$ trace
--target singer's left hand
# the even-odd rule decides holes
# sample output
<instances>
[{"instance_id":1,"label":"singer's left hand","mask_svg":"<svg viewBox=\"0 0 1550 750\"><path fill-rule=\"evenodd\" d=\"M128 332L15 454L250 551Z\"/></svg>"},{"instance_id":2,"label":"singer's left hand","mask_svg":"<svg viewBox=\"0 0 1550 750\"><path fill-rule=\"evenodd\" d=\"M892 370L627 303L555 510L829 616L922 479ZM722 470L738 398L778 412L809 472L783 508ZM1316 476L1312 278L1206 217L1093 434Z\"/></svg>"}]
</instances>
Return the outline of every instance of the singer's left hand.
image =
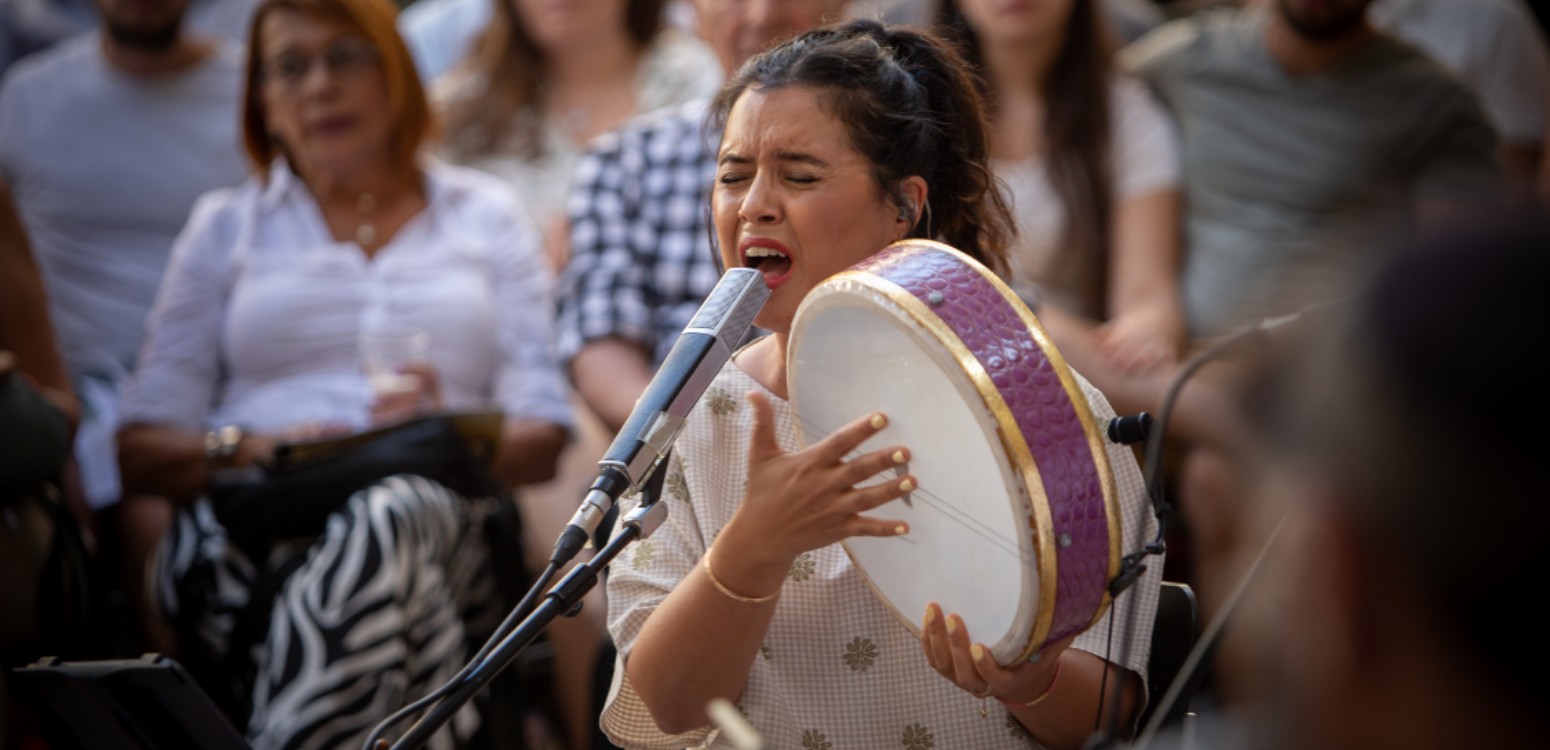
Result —
<instances>
[{"instance_id":1,"label":"singer's left hand","mask_svg":"<svg viewBox=\"0 0 1550 750\"><path fill-rule=\"evenodd\" d=\"M1025 703L1044 694L1050 689L1058 659L1073 640L1074 636L1044 647L1037 662L1016 664L1009 669L999 665L986 647L973 642L962 618L955 614L945 614L939 605L934 602L928 605L921 627L921 642L929 664L940 674L963 690L972 694L998 698L1017 703Z\"/></svg>"}]
</instances>

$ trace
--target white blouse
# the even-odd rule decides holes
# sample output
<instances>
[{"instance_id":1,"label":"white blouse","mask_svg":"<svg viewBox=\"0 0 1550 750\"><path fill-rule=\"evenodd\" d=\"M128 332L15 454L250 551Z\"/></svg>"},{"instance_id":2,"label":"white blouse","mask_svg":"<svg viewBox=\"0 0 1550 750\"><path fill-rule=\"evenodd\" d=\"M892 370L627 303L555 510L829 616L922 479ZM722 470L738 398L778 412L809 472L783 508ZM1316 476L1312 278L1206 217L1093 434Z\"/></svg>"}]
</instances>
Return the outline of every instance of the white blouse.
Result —
<instances>
[{"instance_id":1,"label":"white blouse","mask_svg":"<svg viewBox=\"0 0 1550 750\"><path fill-rule=\"evenodd\" d=\"M998 701L980 701L939 675L927 662L920 642L873 592L839 543L798 555L789 570L772 619L736 706L771 748L815 750L854 748L900 748L904 750L1022 748L1038 745ZM730 738L710 729L665 736L635 691L624 666L648 618L691 571L743 501L747 475L747 454L753 415L743 396L759 390L773 405L775 434L782 449L799 449L793 407L729 361L691 413L676 443L664 485L667 519L652 537L636 543L613 562L607 582L609 628L620 654L601 725L613 742L631 750L668 750L703 745L718 750L735 747ZM1097 623L1075 639L1071 647L1112 660L1145 679L1163 560L1149 560L1146 573ZM1118 493L1124 553L1138 549L1155 535L1156 526L1136 461L1128 446L1105 444ZM1102 394L1077 377L1100 425L1114 414ZM623 500L621 517L639 505L638 496ZM1113 650L1106 641L1111 620L1115 623Z\"/></svg>"},{"instance_id":2,"label":"white blouse","mask_svg":"<svg viewBox=\"0 0 1550 750\"><path fill-rule=\"evenodd\" d=\"M355 243L333 241L314 197L284 162L276 161L265 182L253 177L239 187L214 191L200 198L176 243L166 277L150 317L139 366L123 399L124 423L170 424L199 429L228 424L270 434L306 423L367 427L372 396L359 354L359 335L383 327L415 327L429 332L429 358L436 367L444 405L453 410L496 406L508 415L570 425L570 410L552 347L551 277L541 260L538 237L509 188L482 174L428 160L423 166L427 206L370 259Z\"/></svg>"},{"instance_id":3,"label":"white blouse","mask_svg":"<svg viewBox=\"0 0 1550 750\"><path fill-rule=\"evenodd\" d=\"M1116 203L1153 193L1179 189L1180 175L1178 141L1172 121L1143 84L1127 75L1115 75L1110 86L1112 182ZM1049 179L1047 165L1039 155L1016 161L995 160L993 170L1006 184L1018 232L1011 259L1014 279L1047 282L1047 272L1057 255L1066 224L1066 208Z\"/></svg>"}]
</instances>

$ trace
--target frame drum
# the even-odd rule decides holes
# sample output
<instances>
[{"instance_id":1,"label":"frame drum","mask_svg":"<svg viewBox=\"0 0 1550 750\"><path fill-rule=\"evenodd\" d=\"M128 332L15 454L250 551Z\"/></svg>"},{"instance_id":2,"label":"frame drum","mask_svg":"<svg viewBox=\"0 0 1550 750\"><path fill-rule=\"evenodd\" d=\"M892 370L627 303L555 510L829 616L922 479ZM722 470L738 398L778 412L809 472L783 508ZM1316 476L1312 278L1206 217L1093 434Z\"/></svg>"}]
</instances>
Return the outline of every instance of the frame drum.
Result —
<instances>
[{"instance_id":1,"label":"frame drum","mask_svg":"<svg viewBox=\"0 0 1550 750\"><path fill-rule=\"evenodd\" d=\"M844 548L882 602L916 635L929 601L963 617L971 638L986 645L1003 666L1030 658L1046 644L1083 631L1102 616L1109 603L1107 584L1118 573L1121 543L1114 485L1103 443L1080 385L1032 314L1000 279L969 256L940 243L906 239L816 286L803 300L793 321L787 354L789 392L804 444L811 444L861 415L877 410L889 416L889 425L859 449L866 452L899 443L911 449L912 462L902 470L918 477L919 487L907 497L882 506L868 515L906 520L912 530L905 537L848 539Z\"/></svg>"}]
</instances>

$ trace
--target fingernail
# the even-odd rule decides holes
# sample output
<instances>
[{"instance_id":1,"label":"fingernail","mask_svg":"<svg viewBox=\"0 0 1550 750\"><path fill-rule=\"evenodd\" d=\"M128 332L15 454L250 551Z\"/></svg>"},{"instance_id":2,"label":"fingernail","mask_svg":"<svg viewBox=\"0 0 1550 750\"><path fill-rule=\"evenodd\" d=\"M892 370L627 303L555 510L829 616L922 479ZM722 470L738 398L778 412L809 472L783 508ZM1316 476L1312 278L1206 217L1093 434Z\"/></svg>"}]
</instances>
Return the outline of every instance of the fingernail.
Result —
<instances>
[{"instance_id":1,"label":"fingernail","mask_svg":"<svg viewBox=\"0 0 1550 750\"><path fill-rule=\"evenodd\" d=\"M892 459L895 464L904 464L907 460L903 450L897 450L892 455Z\"/></svg>"},{"instance_id":2,"label":"fingernail","mask_svg":"<svg viewBox=\"0 0 1550 750\"><path fill-rule=\"evenodd\" d=\"M983 660L985 654L985 650L982 645L977 643L972 645L970 650L972 658L977 661Z\"/></svg>"},{"instance_id":3,"label":"fingernail","mask_svg":"<svg viewBox=\"0 0 1550 750\"><path fill-rule=\"evenodd\" d=\"M899 525L894 528L895 535L904 535L909 531L905 525Z\"/></svg>"},{"instance_id":4,"label":"fingernail","mask_svg":"<svg viewBox=\"0 0 1550 750\"><path fill-rule=\"evenodd\" d=\"M958 616L953 616L946 619L946 629L949 635L955 634L957 629L957 624Z\"/></svg>"},{"instance_id":5,"label":"fingernail","mask_svg":"<svg viewBox=\"0 0 1550 750\"><path fill-rule=\"evenodd\" d=\"M906 477L898 486L899 490L903 492L910 492L916 487L912 479Z\"/></svg>"},{"instance_id":6,"label":"fingernail","mask_svg":"<svg viewBox=\"0 0 1550 750\"><path fill-rule=\"evenodd\" d=\"M934 609L928 605L923 620L923 627L929 627L934 622L935 618Z\"/></svg>"},{"instance_id":7,"label":"fingernail","mask_svg":"<svg viewBox=\"0 0 1550 750\"><path fill-rule=\"evenodd\" d=\"M881 414L874 414L870 423L874 429L883 429L887 424L887 420L885 416Z\"/></svg>"}]
</instances>

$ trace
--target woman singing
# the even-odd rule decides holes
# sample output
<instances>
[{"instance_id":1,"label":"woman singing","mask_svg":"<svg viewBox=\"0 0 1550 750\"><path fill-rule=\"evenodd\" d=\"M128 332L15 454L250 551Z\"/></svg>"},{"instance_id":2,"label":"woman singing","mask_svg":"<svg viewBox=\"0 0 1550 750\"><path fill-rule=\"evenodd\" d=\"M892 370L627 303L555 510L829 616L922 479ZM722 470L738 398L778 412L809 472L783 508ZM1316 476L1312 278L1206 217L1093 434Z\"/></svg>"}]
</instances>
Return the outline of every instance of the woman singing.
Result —
<instances>
[{"instance_id":1,"label":"woman singing","mask_svg":"<svg viewBox=\"0 0 1550 750\"><path fill-rule=\"evenodd\" d=\"M773 333L746 347L725 367L680 434L664 488L671 509L667 524L613 565L608 587L611 627L621 655L623 677L602 719L614 742L633 748L682 747L709 740L712 747L731 747L727 738L710 735L703 709L714 698L732 699L772 748L820 748L1077 747L1092 729L1108 684L1127 723L1141 707L1146 648L1115 647L1126 663L1112 664L1102 659L1107 618L1118 617L1117 637L1147 643L1157 594L1157 567L1132 593L1140 607L1119 607L1085 634L1046 648L1037 663L999 667L958 618L934 605L922 614L922 636L912 635L871 592L838 543L853 536L893 537L909 533L903 523L867 513L913 489L913 476L878 484L867 481L910 460L910 445L846 456L886 425L887 415L864 414L808 449L798 450L785 368L787 339L798 304L814 286L899 239L924 236L948 243L1000 271L1011 220L988 171L985 109L960 57L929 34L855 22L804 35L749 62L720 93L711 114L723 131L710 209L724 264L756 267L774 291L755 323ZM1127 449L1110 446L1129 549L1137 546L1147 522L1139 472ZM1101 395L1087 387L1087 397L1098 417L1112 413Z\"/></svg>"}]
</instances>

